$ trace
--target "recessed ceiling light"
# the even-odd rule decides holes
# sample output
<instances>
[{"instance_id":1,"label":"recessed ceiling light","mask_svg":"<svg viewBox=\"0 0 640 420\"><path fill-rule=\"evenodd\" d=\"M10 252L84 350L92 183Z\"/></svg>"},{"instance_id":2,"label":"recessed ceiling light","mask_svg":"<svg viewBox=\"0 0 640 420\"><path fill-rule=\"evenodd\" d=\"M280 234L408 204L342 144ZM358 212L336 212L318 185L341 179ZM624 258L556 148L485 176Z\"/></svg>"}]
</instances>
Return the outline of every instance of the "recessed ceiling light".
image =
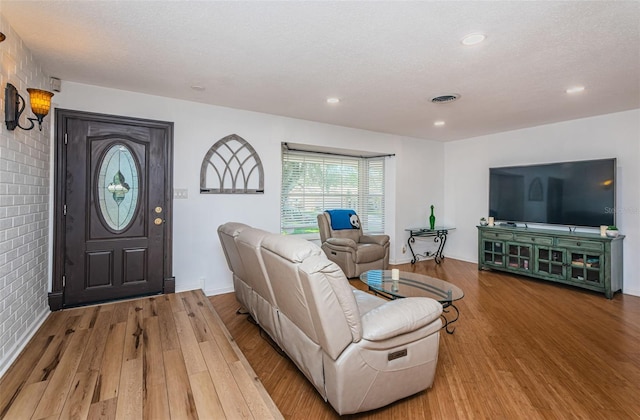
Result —
<instances>
[{"instance_id":1,"label":"recessed ceiling light","mask_svg":"<svg viewBox=\"0 0 640 420\"><path fill-rule=\"evenodd\" d=\"M336 104L340 102L340 99L336 97L331 97L326 99L326 102L330 104Z\"/></svg>"},{"instance_id":2,"label":"recessed ceiling light","mask_svg":"<svg viewBox=\"0 0 640 420\"><path fill-rule=\"evenodd\" d=\"M566 93L571 94L579 93L584 91L586 87L582 86L576 86L566 89Z\"/></svg>"},{"instance_id":3,"label":"recessed ceiling light","mask_svg":"<svg viewBox=\"0 0 640 420\"><path fill-rule=\"evenodd\" d=\"M470 46L478 44L485 40L486 37L487 36L481 33L471 33L473 34L466 35L461 41L462 44L466 46Z\"/></svg>"},{"instance_id":4,"label":"recessed ceiling light","mask_svg":"<svg viewBox=\"0 0 640 420\"><path fill-rule=\"evenodd\" d=\"M192 89L196 91L203 91L207 89L203 86L199 85L192 85L191 88Z\"/></svg>"},{"instance_id":5,"label":"recessed ceiling light","mask_svg":"<svg viewBox=\"0 0 640 420\"><path fill-rule=\"evenodd\" d=\"M445 121L435 121L434 124L434 126L443 126L445 125Z\"/></svg>"},{"instance_id":6,"label":"recessed ceiling light","mask_svg":"<svg viewBox=\"0 0 640 420\"><path fill-rule=\"evenodd\" d=\"M6 38L6 37L1 31L0 33L0 42L4 41Z\"/></svg>"}]
</instances>

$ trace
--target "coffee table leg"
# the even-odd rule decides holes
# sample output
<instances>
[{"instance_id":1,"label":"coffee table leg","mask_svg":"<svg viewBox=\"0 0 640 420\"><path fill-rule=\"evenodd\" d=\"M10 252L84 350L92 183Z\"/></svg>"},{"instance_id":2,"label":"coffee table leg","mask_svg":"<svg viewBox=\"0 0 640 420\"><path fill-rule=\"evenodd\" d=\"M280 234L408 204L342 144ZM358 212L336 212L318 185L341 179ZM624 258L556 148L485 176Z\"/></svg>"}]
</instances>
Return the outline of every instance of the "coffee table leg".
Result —
<instances>
[{"instance_id":1,"label":"coffee table leg","mask_svg":"<svg viewBox=\"0 0 640 420\"><path fill-rule=\"evenodd\" d=\"M447 313L451 312L446 308L452 307L455 311L456 313L455 318L449 321L444 314L442 315L441 315L445 322L442 328L444 328L447 333L449 334L453 334L455 330L455 327L451 328L448 327L459 319L459 311L457 307L451 302L444 302L443 305L443 313Z\"/></svg>"}]
</instances>

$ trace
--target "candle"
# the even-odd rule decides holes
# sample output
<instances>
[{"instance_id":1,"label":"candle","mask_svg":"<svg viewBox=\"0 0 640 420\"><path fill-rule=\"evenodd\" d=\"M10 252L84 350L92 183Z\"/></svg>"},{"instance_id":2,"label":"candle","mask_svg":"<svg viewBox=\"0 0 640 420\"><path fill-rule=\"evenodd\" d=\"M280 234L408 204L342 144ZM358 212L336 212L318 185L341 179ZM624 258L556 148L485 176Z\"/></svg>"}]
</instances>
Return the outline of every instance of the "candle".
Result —
<instances>
[{"instance_id":1,"label":"candle","mask_svg":"<svg viewBox=\"0 0 640 420\"><path fill-rule=\"evenodd\" d=\"M494 217L489 217L488 220L488 226L494 226Z\"/></svg>"},{"instance_id":2,"label":"candle","mask_svg":"<svg viewBox=\"0 0 640 420\"><path fill-rule=\"evenodd\" d=\"M399 280L399 269L392 269L392 280Z\"/></svg>"},{"instance_id":3,"label":"candle","mask_svg":"<svg viewBox=\"0 0 640 420\"><path fill-rule=\"evenodd\" d=\"M607 225L601 225L600 228L600 235L603 237L607 236L606 235L606 231L608 227Z\"/></svg>"}]
</instances>

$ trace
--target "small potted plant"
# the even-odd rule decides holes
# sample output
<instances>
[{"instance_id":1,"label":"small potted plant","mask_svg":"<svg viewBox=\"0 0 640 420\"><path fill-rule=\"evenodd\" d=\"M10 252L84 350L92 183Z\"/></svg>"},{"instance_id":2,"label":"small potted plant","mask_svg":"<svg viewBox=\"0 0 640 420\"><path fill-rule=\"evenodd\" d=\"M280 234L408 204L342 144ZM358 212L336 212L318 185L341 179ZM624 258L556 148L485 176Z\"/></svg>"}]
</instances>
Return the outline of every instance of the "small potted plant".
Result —
<instances>
[{"instance_id":1,"label":"small potted plant","mask_svg":"<svg viewBox=\"0 0 640 420\"><path fill-rule=\"evenodd\" d=\"M612 238L614 238L618 236L619 234L618 228L614 225L609 225L606 231L606 236Z\"/></svg>"},{"instance_id":2,"label":"small potted plant","mask_svg":"<svg viewBox=\"0 0 640 420\"><path fill-rule=\"evenodd\" d=\"M487 226L488 224L488 223L485 217L481 217L483 218L480 218L480 225L483 226Z\"/></svg>"}]
</instances>

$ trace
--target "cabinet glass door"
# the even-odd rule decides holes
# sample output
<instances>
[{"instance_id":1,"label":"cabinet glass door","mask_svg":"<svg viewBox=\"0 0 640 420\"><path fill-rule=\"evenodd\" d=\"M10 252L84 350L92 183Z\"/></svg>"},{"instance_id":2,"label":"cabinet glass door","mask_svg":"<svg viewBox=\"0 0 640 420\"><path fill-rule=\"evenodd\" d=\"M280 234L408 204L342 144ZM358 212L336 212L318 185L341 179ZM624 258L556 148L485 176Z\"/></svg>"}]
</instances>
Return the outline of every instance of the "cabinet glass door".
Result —
<instances>
[{"instance_id":1,"label":"cabinet glass door","mask_svg":"<svg viewBox=\"0 0 640 420\"><path fill-rule=\"evenodd\" d=\"M539 274L543 275L546 277L553 277L561 279L565 279L566 275L565 262L566 258L566 254L565 250L560 250L547 247L536 247L536 266L535 271Z\"/></svg>"},{"instance_id":2,"label":"cabinet glass door","mask_svg":"<svg viewBox=\"0 0 640 420\"><path fill-rule=\"evenodd\" d=\"M507 244L508 250L508 259L507 263L509 268L522 270L525 271L531 271L531 266L532 246L520 244L509 243Z\"/></svg>"},{"instance_id":3,"label":"cabinet glass door","mask_svg":"<svg viewBox=\"0 0 640 420\"><path fill-rule=\"evenodd\" d=\"M483 258L485 263L487 264L499 266L504 266L504 243L499 241L483 240Z\"/></svg>"},{"instance_id":4,"label":"cabinet glass door","mask_svg":"<svg viewBox=\"0 0 640 420\"><path fill-rule=\"evenodd\" d=\"M602 262L602 255L598 254L592 254L579 251L571 251L571 280L574 281L584 282L588 284L602 284L602 272L601 268Z\"/></svg>"}]
</instances>

